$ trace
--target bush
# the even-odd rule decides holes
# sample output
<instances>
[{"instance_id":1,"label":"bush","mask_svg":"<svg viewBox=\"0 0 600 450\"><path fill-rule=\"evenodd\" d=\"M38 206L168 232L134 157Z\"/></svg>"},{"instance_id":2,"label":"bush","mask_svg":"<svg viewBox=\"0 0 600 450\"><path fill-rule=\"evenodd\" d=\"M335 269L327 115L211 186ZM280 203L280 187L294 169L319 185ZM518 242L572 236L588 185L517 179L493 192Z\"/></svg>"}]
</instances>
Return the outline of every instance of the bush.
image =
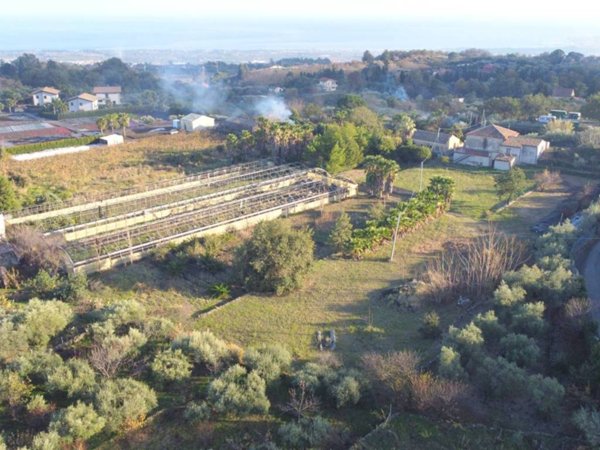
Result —
<instances>
[{"instance_id":1,"label":"bush","mask_svg":"<svg viewBox=\"0 0 600 450\"><path fill-rule=\"evenodd\" d=\"M98 139L94 136L85 136L87 137L75 138L70 138L38 143L21 145L15 146L8 149L9 153L14 155L37 152L50 149L54 149L66 147L82 146L89 145Z\"/></svg>"},{"instance_id":2,"label":"bush","mask_svg":"<svg viewBox=\"0 0 600 450\"><path fill-rule=\"evenodd\" d=\"M96 387L96 376L94 371L87 361L77 358L73 358L54 370L48 377L48 388L52 391L61 391L66 392L69 397L84 397L92 394Z\"/></svg>"},{"instance_id":3,"label":"bush","mask_svg":"<svg viewBox=\"0 0 600 450\"><path fill-rule=\"evenodd\" d=\"M535 340L527 336L520 334L511 333L500 339L500 351L502 356L507 360L516 364L520 367L528 367L535 366L541 355L541 351Z\"/></svg>"},{"instance_id":4,"label":"bush","mask_svg":"<svg viewBox=\"0 0 600 450\"><path fill-rule=\"evenodd\" d=\"M186 407L184 414L184 418L188 421L193 423L196 422L201 422L209 419L211 415L211 409L209 405L205 402L198 403L196 402L190 402Z\"/></svg>"},{"instance_id":5,"label":"bush","mask_svg":"<svg viewBox=\"0 0 600 450\"><path fill-rule=\"evenodd\" d=\"M395 154L396 159L401 163L417 163L432 157L432 150L428 147L411 144L407 145L402 145L397 148Z\"/></svg>"},{"instance_id":6,"label":"bush","mask_svg":"<svg viewBox=\"0 0 600 450\"><path fill-rule=\"evenodd\" d=\"M244 365L254 371L267 382L273 381L280 377L281 373L290 366L292 360L292 356L286 349L279 345L273 344L255 348L249 348L246 352L243 359Z\"/></svg>"},{"instance_id":7,"label":"bush","mask_svg":"<svg viewBox=\"0 0 600 450\"><path fill-rule=\"evenodd\" d=\"M565 388L554 378L543 377L542 375L537 374L530 377L529 382L529 389L531 397L538 412L544 415L548 415L559 408L565 394Z\"/></svg>"},{"instance_id":8,"label":"bush","mask_svg":"<svg viewBox=\"0 0 600 450\"><path fill-rule=\"evenodd\" d=\"M31 393L32 388L30 384L17 373L9 370L0 370L0 403L6 405L10 411L13 418L16 418L17 413L20 408L25 405Z\"/></svg>"},{"instance_id":9,"label":"bush","mask_svg":"<svg viewBox=\"0 0 600 450\"><path fill-rule=\"evenodd\" d=\"M10 180L3 176L0 176L0 213L5 212L11 211L19 207L19 203L14 189L12 184Z\"/></svg>"},{"instance_id":10,"label":"bush","mask_svg":"<svg viewBox=\"0 0 600 450\"><path fill-rule=\"evenodd\" d=\"M152 363L151 367L154 377L160 382L165 383L181 381L190 377L191 373L191 365L187 358L180 349L174 350L169 349L158 354Z\"/></svg>"},{"instance_id":11,"label":"bush","mask_svg":"<svg viewBox=\"0 0 600 450\"><path fill-rule=\"evenodd\" d=\"M539 336L544 332L546 325L543 317L545 309L545 306L543 302L537 302L533 303L525 303L518 306L515 310L512 316L512 321L511 328L519 332L535 337Z\"/></svg>"},{"instance_id":12,"label":"bush","mask_svg":"<svg viewBox=\"0 0 600 450\"><path fill-rule=\"evenodd\" d=\"M25 307L22 311L17 314L16 319L23 334L29 344L33 346L43 347L47 345L51 338L63 330L71 321L73 317L73 313L71 307L65 303L58 301L49 301L45 302L37 299L32 299Z\"/></svg>"},{"instance_id":13,"label":"bush","mask_svg":"<svg viewBox=\"0 0 600 450\"><path fill-rule=\"evenodd\" d=\"M121 429L130 429L135 428L141 424L145 419L148 413L157 406L157 397L153 390L141 382L127 378L125 379L105 380L98 391L96 395L95 403L98 411L106 420L106 426L111 431L117 431Z\"/></svg>"},{"instance_id":14,"label":"bush","mask_svg":"<svg viewBox=\"0 0 600 450\"><path fill-rule=\"evenodd\" d=\"M46 270L49 274L57 274L64 266L64 253L62 250L62 238L55 236L44 236L41 232L29 227L23 226L9 228L7 235L9 242L14 246L16 254L19 254L19 260L18 269L21 275L27 278L31 278L42 270Z\"/></svg>"},{"instance_id":15,"label":"bush","mask_svg":"<svg viewBox=\"0 0 600 450\"><path fill-rule=\"evenodd\" d=\"M423 317L421 327L418 329L425 338L435 339L441 336L442 332L439 315L435 312L427 312Z\"/></svg>"},{"instance_id":16,"label":"bush","mask_svg":"<svg viewBox=\"0 0 600 450\"><path fill-rule=\"evenodd\" d=\"M353 227L348 214L344 212L342 212L336 221L329 235L329 241L335 250L336 252L345 254L349 252L351 248L352 231Z\"/></svg>"},{"instance_id":17,"label":"bush","mask_svg":"<svg viewBox=\"0 0 600 450\"><path fill-rule=\"evenodd\" d=\"M320 416L310 417L301 418L296 422L289 422L280 426L278 430L278 434L281 441L285 448L303 449L314 448L329 448L326 443L331 437L334 431L328 421Z\"/></svg>"},{"instance_id":18,"label":"bush","mask_svg":"<svg viewBox=\"0 0 600 450\"><path fill-rule=\"evenodd\" d=\"M331 396L335 399L336 407L340 408L347 405L353 405L357 404L361 397L361 387L357 376L345 375L334 380L336 381L330 381L329 390Z\"/></svg>"},{"instance_id":19,"label":"bush","mask_svg":"<svg viewBox=\"0 0 600 450\"><path fill-rule=\"evenodd\" d=\"M236 365L231 367L216 379L211 382L208 388L208 401L215 411L220 414L236 416L243 416L251 414L266 414L270 407L270 403L266 395L266 382L255 372L248 373L246 369L240 365Z\"/></svg>"},{"instance_id":20,"label":"bush","mask_svg":"<svg viewBox=\"0 0 600 450\"><path fill-rule=\"evenodd\" d=\"M31 446L31 450L56 450L60 449L62 445L62 441L61 437L58 433L54 431L48 432L42 432L34 436Z\"/></svg>"},{"instance_id":21,"label":"bush","mask_svg":"<svg viewBox=\"0 0 600 450\"><path fill-rule=\"evenodd\" d=\"M177 338L171 346L175 349L180 349L192 358L195 364L204 364L210 371L216 371L230 358L231 354L228 346L226 342L218 338L208 330L202 331L193 331Z\"/></svg>"},{"instance_id":22,"label":"bush","mask_svg":"<svg viewBox=\"0 0 600 450\"><path fill-rule=\"evenodd\" d=\"M24 353L19 357L14 365L22 377L26 377L35 384L45 384L52 373L63 365L63 361L62 358L51 350L41 350Z\"/></svg>"},{"instance_id":23,"label":"bush","mask_svg":"<svg viewBox=\"0 0 600 450\"><path fill-rule=\"evenodd\" d=\"M481 329L472 322L461 329L450 325L449 330L449 334L450 338L457 346L461 353L469 357L480 351L484 343L484 338Z\"/></svg>"},{"instance_id":24,"label":"bush","mask_svg":"<svg viewBox=\"0 0 600 450\"><path fill-rule=\"evenodd\" d=\"M492 343L497 342L500 338L506 334L506 327L500 323L494 311L490 310L483 314L481 313L474 318L473 323L482 331L485 341Z\"/></svg>"},{"instance_id":25,"label":"bush","mask_svg":"<svg viewBox=\"0 0 600 450\"><path fill-rule=\"evenodd\" d=\"M513 398L523 394L527 389L528 378L526 372L515 364L501 357L494 359L486 356L477 370L477 376L481 385L486 393L496 398Z\"/></svg>"},{"instance_id":26,"label":"bush","mask_svg":"<svg viewBox=\"0 0 600 450\"><path fill-rule=\"evenodd\" d=\"M34 297L42 298L46 299L55 297L55 294L60 281L60 277L58 274L52 275L46 270L42 269L31 279L24 286L29 289Z\"/></svg>"},{"instance_id":27,"label":"bush","mask_svg":"<svg viewBox=\"0 0 600 450\"><path fill-rule=\"evenodd\" d=\"M303 278L308 272L313 262L314 242L310 231L306 230L295 231L287 224L281 221L273 221L269 222L262 222L255 227L251 238L240 247L236 254L236 266L241 279L247 289L260 292L271 292L282 295L299 287Z\"/></svg>"},{"instance_id":28,"label":"bush","mask_svg":"<svg viewBox=\"0 0 600 450\"><path fill-rule=\"evenodd\" d=\"M137 301L133 300L124 300L115 303L104 309L103 314L104 320L111 321L114 325L116 327L127 325L135 325L142 326L146 320L146 311L144 305Z\"/></svg>"},{"instance_id":29,"label":"bush","mask_svg":"<svg viewBox=\"0 0 600 450\"><path fill-rule=\"evenodd\" d=\"M106 420L98 415L92 406L81 402L76 403L56 413L49 427L49 432L55 432L68 440L87 440L102 430L106 424Z\"/></svg>"},{"instance_id":30,"label":"bush","mask_svg":"<svg viewBox=\"0 0 600 450\"><path fill-rule=\"evenodd\" d=\"M141 347L145 345L147 341L147 337L139 330L135 328L130 328L127 335L119 336L114 335L112 329L106 330L106 334L99 338L95 336L96 340L90 351L88 358L93 367L104 376L110 378L115 376L122 368L127 366L138 354Z\"/></svg>"},{"instance_id":31,"label":"bush","mask_svg":"<svg viewBox=\"0 0 600 450\"><path fill-rule=\"evenodd\" d=\"M445 346L441 347L439 361L439 374L443 377L450 379L457 380L466 379L466 373L461 364L461 356L456 350L451 347Z\"/></svg>"},{"instance_id":32,"label":"bush","mask_svg":"<svg viewBox=\"0 0 600 450\"><path fill-rule=\"evenodd\" d=\"M589 445L595 448L600 447L600 413L595 409L586 409L582 407L573 415L573 421L574 423L584 435Z\"/></svg>"}]
</instances>

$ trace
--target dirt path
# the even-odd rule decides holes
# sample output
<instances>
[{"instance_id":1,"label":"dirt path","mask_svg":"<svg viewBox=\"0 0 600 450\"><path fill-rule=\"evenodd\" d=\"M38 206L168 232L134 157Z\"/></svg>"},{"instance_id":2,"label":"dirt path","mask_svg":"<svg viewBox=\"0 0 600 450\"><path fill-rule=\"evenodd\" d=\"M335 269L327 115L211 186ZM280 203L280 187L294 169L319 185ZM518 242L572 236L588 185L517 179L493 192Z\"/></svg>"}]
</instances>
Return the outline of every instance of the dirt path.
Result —
<instances>
[{"instance_id":1,"label":"dirt path","mask_svg":"<svg viewBox=\"0 0 600 450\"><path fill-rule=\"evenodd\" d=\"M598 243L591 250L586 261L583 273L585 280L586 287L592 306L592 316L598 321L600 321L600 243Z\"/></svg>"}]
</instances>

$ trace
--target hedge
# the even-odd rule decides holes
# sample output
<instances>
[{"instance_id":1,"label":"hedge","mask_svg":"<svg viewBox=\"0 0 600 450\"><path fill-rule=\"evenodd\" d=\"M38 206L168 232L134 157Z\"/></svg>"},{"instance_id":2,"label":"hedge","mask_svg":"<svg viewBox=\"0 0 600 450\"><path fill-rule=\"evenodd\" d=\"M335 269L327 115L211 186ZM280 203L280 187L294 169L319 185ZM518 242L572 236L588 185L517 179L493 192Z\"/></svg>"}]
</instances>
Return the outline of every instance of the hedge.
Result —
<instances>
[{"instance_id":1,"label":"hedge","mask_svg":"<svg viewBox=\"0 0 600 450\"><path fill-rule=\"evenodd\" d=\"M87 137L74 138L70 138L36 143L17 146L6 148L7 153L14 155L36 152L51 149L89 145L98 139L96 136L85 136Z\"/></svg>"},{"instance_id":2,"label":"hedge","mask_svg":"<svg viewBox=\"0 0 600 450\"><path fill-rule=\"evenodd\" d=\"M68 112L55 114L51 112L42 111L38 114L46 119L57 120L72 118L93 117L97 117L117 113L136 113L145 112L147 108L132 106L117 106L119 107L104 108L100 108L96 110L90 111Z\"/></svg>"}]
</instances>

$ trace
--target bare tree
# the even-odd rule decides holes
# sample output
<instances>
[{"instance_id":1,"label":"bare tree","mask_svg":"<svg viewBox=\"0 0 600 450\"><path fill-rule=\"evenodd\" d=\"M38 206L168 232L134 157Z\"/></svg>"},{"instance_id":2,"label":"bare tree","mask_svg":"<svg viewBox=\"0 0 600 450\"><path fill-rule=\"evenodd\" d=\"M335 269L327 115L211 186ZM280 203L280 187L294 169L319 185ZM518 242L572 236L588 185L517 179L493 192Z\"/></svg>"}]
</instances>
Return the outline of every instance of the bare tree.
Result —
<instances>
[{"instance_id":1,"label":"bare tree","mask_svg":"<svg viewBox=\"0 0 600 450\"><path fill-rule=\"evenodd\" d=\"M313 413L317 411L319 407L319 402L314 397L314 396L307 387L305 381L300 381L298 387L289 389L290 400L281 408L283 412L287 413L293 416L297 419L299 419L310 413Z\"/></svg>"},{"instance_id":2,"label":"bare tree","mask_svg":"<svg viewBox=\"0 0 600 450\"><path fill-rule=\"evenodd\" d=\"M552 172L545 168L543 172L539 172L534 175L534 180L536 183L538 189L542 192L555 187L560 184L561 178L559 172Z\"/></svg>"}]
</instances>

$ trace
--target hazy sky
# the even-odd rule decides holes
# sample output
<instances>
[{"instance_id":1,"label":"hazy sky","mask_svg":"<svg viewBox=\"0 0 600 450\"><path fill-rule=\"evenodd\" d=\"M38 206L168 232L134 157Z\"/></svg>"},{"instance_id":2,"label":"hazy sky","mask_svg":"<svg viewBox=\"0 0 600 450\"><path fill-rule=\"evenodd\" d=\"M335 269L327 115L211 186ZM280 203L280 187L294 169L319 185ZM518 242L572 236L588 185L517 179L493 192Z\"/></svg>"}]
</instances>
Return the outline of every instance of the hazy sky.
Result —
<instances>
[{"instance_id":1,"label":"hazy sky","mask_svg":"<svg viewBox=\"0 0 600 450\"><path fill-rule=\"evenodd\" d=\"M105 0L98 2L71 0L30 0L22 1L4 0L1 13L3 17L42 15L90 17L187 17L201 17L214 16L255 19L264 17L311 18L395 18L399 19L422 18L449 19L453 18L496 21L501 19L514 22L548 20L565 23L571 20L573 25L583 22L589 23L600 20L600 2L589 0L572 6L563 0L502 0L498 2L477 0L275 0L203 0L167 2L163 0Z\"/></svg>"}]
</instances>

